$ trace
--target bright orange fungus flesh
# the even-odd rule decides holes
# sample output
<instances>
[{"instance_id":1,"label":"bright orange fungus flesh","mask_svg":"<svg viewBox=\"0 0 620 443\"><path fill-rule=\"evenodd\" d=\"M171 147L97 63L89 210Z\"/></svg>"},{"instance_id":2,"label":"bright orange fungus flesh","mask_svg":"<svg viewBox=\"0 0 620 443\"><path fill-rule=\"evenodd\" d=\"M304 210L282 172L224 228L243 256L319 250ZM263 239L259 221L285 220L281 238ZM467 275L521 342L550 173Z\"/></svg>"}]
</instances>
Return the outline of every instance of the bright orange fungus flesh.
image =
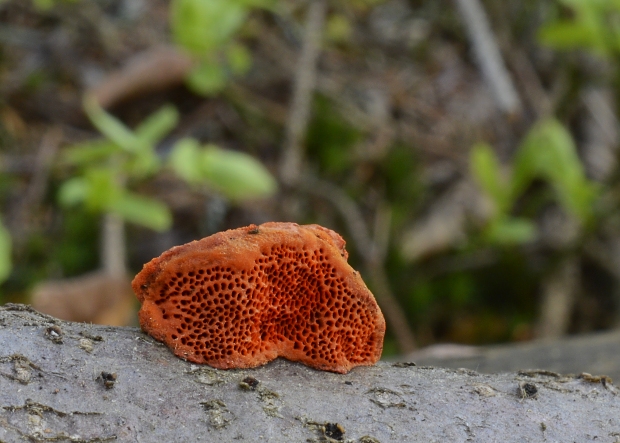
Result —
<instances>
[{"instance_id":1,"label":"bright orange fungus flesh","mask_svg":"<svg viewBox=\"0 0 620 443\"><path fill-rule=\"evenodd\" d=\"M169 250L147 263L133 281L133 289L142 304L139 319L142 329L156 339L163 342L179 357L197 363L204 363L220 369L257 367L278 357L300 362L317 369L345 373L355 366L375 364L381 356L386 323L375 300L358 273L350 267L344 241L337 233L317 225L271 222L222 232Z\"/></svg>"}]
</instances>

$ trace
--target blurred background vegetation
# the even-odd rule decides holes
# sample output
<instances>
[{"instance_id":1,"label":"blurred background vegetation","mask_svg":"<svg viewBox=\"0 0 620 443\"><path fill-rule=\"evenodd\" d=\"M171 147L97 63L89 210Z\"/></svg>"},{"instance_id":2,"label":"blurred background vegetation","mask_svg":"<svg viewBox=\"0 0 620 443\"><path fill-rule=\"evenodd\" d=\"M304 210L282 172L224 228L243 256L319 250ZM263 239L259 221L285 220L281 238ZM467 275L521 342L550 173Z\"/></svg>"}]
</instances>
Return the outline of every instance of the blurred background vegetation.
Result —
<instances>
[{"instance_id":1,"label":"blurred background vegetation","mask_svg":"<svg viewBox=\"0 0 620 443\"><path fill-rule=\"evenodd\" d=\"M389 328L384 355L409 352L418 347L440 342L479 344L519 341L620 327L620 187L617 106L620 99L620 0L507 0L500 2L472 0L3 0L0 11L0 303L22 302L67 319L115 324L131 323L137 308L127 284L144 263L169 248L226 229L273 220L321 224L344 235L352 266L359 269L384 310Z\"/></svg>"}]
</instances>

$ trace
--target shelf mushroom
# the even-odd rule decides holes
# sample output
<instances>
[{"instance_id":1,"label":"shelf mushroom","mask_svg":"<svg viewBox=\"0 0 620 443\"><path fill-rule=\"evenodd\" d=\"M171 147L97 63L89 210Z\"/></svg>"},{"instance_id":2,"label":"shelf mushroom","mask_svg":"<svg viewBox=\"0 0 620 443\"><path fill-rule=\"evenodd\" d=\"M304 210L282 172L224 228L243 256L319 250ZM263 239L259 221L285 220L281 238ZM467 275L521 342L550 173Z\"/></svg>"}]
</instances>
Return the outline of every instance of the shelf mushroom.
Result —
<instances>
[{"instance_id":1,"label":"shelf mushroom","mask_svg":"<svg viewBox=\"0 0 620 443\"><path fill-rule=\"evenodd\" d=\"M225 231L169 250L147 263L133 281L133 289L142 304L138 317L142 329L156 339L165 343L174 354L184 359L222 369L256 367L279 357L300 362L317 369L345 373L355 366L375 364L381 356L385 327L384 318L373 296L359 275L348 263L344 240L335 232L317 225L271 222Z\"/></svg>"}]
</instances>

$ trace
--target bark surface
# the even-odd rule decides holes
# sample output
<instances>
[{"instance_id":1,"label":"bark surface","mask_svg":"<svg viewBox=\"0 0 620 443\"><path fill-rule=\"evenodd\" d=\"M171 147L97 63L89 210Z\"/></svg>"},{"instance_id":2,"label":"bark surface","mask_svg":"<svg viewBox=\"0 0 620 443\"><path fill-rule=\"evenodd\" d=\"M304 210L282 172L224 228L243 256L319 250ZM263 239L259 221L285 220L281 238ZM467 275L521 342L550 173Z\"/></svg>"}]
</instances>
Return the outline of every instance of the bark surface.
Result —
<instances>
[{"instance_id":1,"label":"bark surface","mask_svg":"<svg viewBox=\"0 0 620 443\"><path fill-rule=\"evenodd\" d=\"M110 441L145 442L243 441L296 442L340 441L357 442L543 442L620 441L620 392L604 377L563 376L549 371L526 371L488 376L471 371L416 366L412 364L381 362L373 367L359 367L344 375L319 371L280 359L260 368L244 370L217 370L179 360L167 348L135 328L106 327L64 322L41 314L23 305L7 305L0 308L0 442L43 441L99 442Z\"/></svg>"}]
</instances>

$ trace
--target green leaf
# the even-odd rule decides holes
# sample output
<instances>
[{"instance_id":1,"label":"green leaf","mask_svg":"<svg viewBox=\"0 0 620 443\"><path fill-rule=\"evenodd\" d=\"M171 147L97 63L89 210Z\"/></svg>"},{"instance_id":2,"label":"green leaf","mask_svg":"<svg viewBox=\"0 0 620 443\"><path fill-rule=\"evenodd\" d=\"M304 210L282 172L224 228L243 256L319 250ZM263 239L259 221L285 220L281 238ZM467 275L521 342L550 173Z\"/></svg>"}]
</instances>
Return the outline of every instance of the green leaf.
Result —
<instances>
[{"instance_id":1,"label":"green leaf","mask_svg":"<svg viewBox=\"0 0 620 443\"><path fill-rule=\"evenodd\" d=\"M115 154L120 153L120 148L116 145L107 140L95 140L74 145L64 150L62 154L62 160L66 163L77 166L86 166L90 164L104 162L110 159Z\"/></svg>"},{"instance_id":2,"label":"green leaf","mask_svg":"<svg viewBox=\"0 0 620 443\"><path fill-rule=\"evenodd\" d=\"M510 197L510 190L507 183L501 176L501 166L492 148L488 144L480 143L472 148L470 155L470 169L473 176L478 184L492 199L498 211L501 213L508 211L512 203Z\"/></svg>"},{"instance_id":3,"label":"green leaf","mask_svg":"<svg viewBox=\"0 0 620 443\"><path fill-rule=\"evenodd\" d=\"M87 199L89 191L89 186L87 180L82 177L74 177L62 183L58 192L58 199L60 204L64 206L73 206L82 203Z\"/></svg>"},{"instance_id":4,"label":"green leaf","mask_svg":"<svg viewBox=\"0 0 620 443\"><path fill-rule=\"evenodd\" d=\"M160 170L161 162L156 152L152 149L145 149L137 152L132 158L127 161L126 168L128 174L131 178L138 179L143 179L154 174Z\"/></svg>"},{"instance_id":5,"label":"green leaf","mask_svg":"<svg viewBox=\"0 0 620 443\"><path fill-rule=\"evenodd\" d=\"M228 76L223 67L218 64L208 61L204 61L194 68L186 78L189 88L198 94L207 96L216 94L224 89L228 80Z\"/></svg>"},{"instance_id":6,"label":"green leaf","mask_svg":"<svg viewBox=\"0 0 620 443\"><path fill-rule=\"evenodd\" d=\"M239 44L231 44L227 49L226 55L227 57L228 63L232 72L237 75L242 75L246 74L249 70L251 66L252 60L251 54L248 49L244 46Z\"/></svg>"},{"instance_id":7,"label":"green leaf","mask_svg":"<svg viewBox=\"0 0 620 443\"><path fill-rule=\"evenodd\" d=\"M557 49L564 49L587 48L593 46L596 40L591 29L587 28L583 24L565 21L550 24L543 27L538 34L539 42Z\"/></svg>"},{"instance_id":8,"label":"green leaf","mask_svg":"<svg viewBox=\"0 0 620 443\"><path fill-rule=\"evenodd\" d=\"M277 4L277 0L235 0L238 4L244 7L258 8L267 9L273 9Z\"/></svg>"},{"instance_id":9,"label":"green leaf","mask_svg":"<svg viewBox=\"0 0 620 443\"><path fill-rule=\"evenodd\" d=\"M264 166L252 157L244 153L225 150L209 144L202 153L202 172L209 185L231 200L242 200L272 195L277 189L277 184L274 178Z\"/></svg>"},{"instance_id":10,"label":"green leaf","mask_svg":"<svg viewBox=\"0 0 620 443\"><path fill-rule=\"evenodd\" d=\"M568 7L572 8L579 12L585 10L592 11L607 12L620 9L620 1L616 0L560 0L558 1Z\"/></svg>"},{"instance_id":11,"label":"green leaf","mask_svg":"<svg viewBox=\"0 0 620 443\"><path fill-rule=\"evenodd\" d=\"M135 135L147 145L151 146L157 143L162 139L178 124L179 114L176 108L171 105L165 105L157 111L146 118L135 130Z\"/></svg>"},{"instance_id":12,"label":"green leaf","mask_svg":"<svg viewBox=\"0 0 620 443\"><path fill-rule=\"evenodd\" d=\"M205 55L220 48L231 39L244 22L249 11L246 7L232 0L173 0L171 4L171 25L174 41L196 55Z\"/></svg>"},{"instance_id":13,"label":"green leaf","mask_svg":"<svg viewBox=\"0 0 620 443\"><path fill-rule=\"evenodd\" d=\"M6 280L10 274L12 267L12 241L10 233L1 221L0 224L0 283Z\"/></svg>"},{"instance_id":14,"label":"green leaf","mask_svg":"<svg viewBox=\"0 0 620 443\"><path fill-rule=\"evenodd\" d=\"M134 133L121 122L103 109L98 103L94 96L86 95L83 102L84 110L95 127L105 136L120 147L129 152L134 152L142 147L143 143Z\"/></svg>"},{"instance_id":15,"label":"green leaf","mask_svg":"<svg viewBox=\"0 0 620 443\"><path fill-rule=\"evenodd\" d=\"M35 8L41 11L46 11L50 9L54 6L54 0L33 0L33 1Z\"/></svg>"},{"instance_id":16,"label":"green leaf","mask_svg":"<svg viewBox=\"0 0 620 443\"><path fill-rule=\"evenodd\" d=\"M500 245L515 245L527 243L535 240L537 233L535 224L531 220L509 217L511 218L499 218L492 222L487 228L485 232L485 237L490 243Z\"/></svg>"},{"instance_id":17,"label":"green leaf","mask_svg":"<svg viewBox=\"0 0 620 443\"><path fill-rule=\"evenodd\" d=\"M617 21L609 18L618 13L620 4L617 0L562 0L563 4L574 10L571 18L550 23L543 27L539 33L539 40L543 43L558 49L571 49L582 48L605 57L611 56L618 53L617 39L615 37L617 25Z\"/></svg>"},{"instance_id":18,"label":"green leaf","mask_svg":"<svg viewBox=\"0 0 620 443\"><path fill-rule=\"evenodd\" d=\"M169 229L172 224L172 216L167 206L159 201L131 193L125 192L120 195L119 198L115 199L110 208L111 211L117 214L125 220L161 232Z\"/></svg>"},{"instance_id":19,"label":"green leaf","mask_svg":"<svg viewBox=\"0 0 620 443\"><path fill-rule=\"evenodd\" d=\"M512 185L512 193L513 199L518 197L529 185L534 178L541 178L549 182L556 192L563 207L568 211L584 221L592 215L592 204L598 193L598 186L586 179L582 164L577 154L576 147L570 134L563 125L554 119L547 119L535 125L530 131L518 151L513 172Z\"/></svg>"},{"instance_id":20,"label":"green leaf","mask_svg":"<svg viewBox=\"0 0 620 443\"><path fill-rule=\"evenodd\" d=\"M117 180L115 171L110 168L104 167L98 168L91 168L87 170L84 176L87 182L87 194L84 202L87 209L96 212L103 212L112 206L115 201L119 198L123 191Z\"/></svg>"},{"instance_id":21,"label":"green leaf","mask_svg":"<svg viewBox=\"0 0 620 443\"><path fill-rule=\"evenodd\" d=\"M58 3L74 3L78 0L33 0L33 3L36 9L40 11L46 11L50 9L56 5ZM0 0L0 5L7 2L7 0Z\"/></svg>"},{"instance_id":22,"label":"green leaf","mask_svg":"<svg viewBox=\"0 0 620 443\"><path fill-rule=\"evenodd\" d=\"M176 174L188 183L196 183L202 180L203 176L202 174L200 154L200 144L194 139L186 138L178 141L174 146L169 157L168 162Z\"/></svg>"}]
</instances>

